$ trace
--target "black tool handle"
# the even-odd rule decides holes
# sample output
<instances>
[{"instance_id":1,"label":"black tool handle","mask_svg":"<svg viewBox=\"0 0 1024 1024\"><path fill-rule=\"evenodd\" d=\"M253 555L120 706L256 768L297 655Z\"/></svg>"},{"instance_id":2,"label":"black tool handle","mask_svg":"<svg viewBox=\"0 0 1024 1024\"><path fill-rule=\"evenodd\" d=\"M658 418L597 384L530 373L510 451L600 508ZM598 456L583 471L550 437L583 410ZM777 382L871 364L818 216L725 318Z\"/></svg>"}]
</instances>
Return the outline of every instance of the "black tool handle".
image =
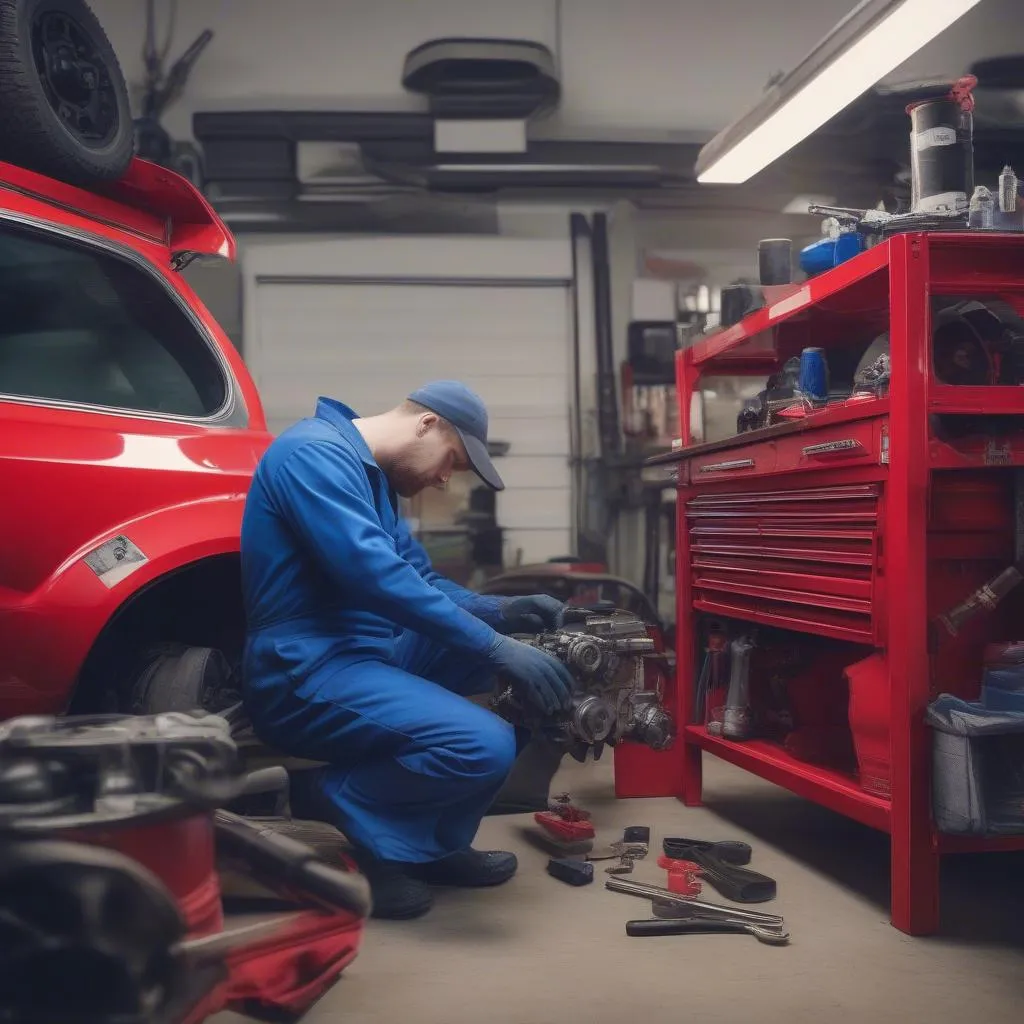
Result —
<instances>
[{"instance_id":1,"label":"black tool handle","mask_svg":"<svg viewBox=\"0 0 1024 1024\"><path fill-rule=\"evenodd\" d=\"M693 918L685 919L639 919L626 922L626 935L633 937L696 934L747 934L747 927L740 922Z\"/></svg>"},{"instance_id":2,"label":"black tool handle","mask_svg":"<svg viewBox=\"0 0 1024 1024\"><path fill-rule=\"evenodd\" d=\"M287 836L264 832L245 819L226 810L218 809L214 819L218 854L232 860L242 862L255 878L273 890L293 892L332 910L344 909L363 919L369 915L371 908L369 888L363 876L336 868L324 861L306 845Z\"/></svg>"},{"instance_id":3,"label":"black tool handle","mask_svg":"<svg viewBox=\"0 0 1024 1024\"><path fill-rule=\"evenodd\" d=\"M726 863L737 865L748 865L752 856L752 849L748 844L737 841L725 841L717 842L678 837L663 840L663 852L672 859L688 860L686 853L695 849L713 853Z\"/></svg>"}]
</instances>

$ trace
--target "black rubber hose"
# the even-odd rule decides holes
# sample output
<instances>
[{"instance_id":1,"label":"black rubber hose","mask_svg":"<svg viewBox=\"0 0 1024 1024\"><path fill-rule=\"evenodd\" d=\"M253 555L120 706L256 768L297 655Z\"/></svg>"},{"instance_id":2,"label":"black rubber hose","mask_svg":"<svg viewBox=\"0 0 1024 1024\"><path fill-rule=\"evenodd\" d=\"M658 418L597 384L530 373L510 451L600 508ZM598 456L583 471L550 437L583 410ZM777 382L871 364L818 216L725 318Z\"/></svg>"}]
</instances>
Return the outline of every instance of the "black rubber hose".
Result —
<instances>
[{"instance_id":1,"label":"black rubber hose","mask_svg":"<svg viewBox=\"0 0 1024 1024\"><path fill-rule=\"evenodd\" d=\"M679 837L670 837L663 840L663 852L670 858L682 860L690 859L686 853L695 849L713 853L726 863L736 865L746 865L751 861L752 849L748 844L737 841L724 841L718 842Z\"/></svg>"}]
</instances>

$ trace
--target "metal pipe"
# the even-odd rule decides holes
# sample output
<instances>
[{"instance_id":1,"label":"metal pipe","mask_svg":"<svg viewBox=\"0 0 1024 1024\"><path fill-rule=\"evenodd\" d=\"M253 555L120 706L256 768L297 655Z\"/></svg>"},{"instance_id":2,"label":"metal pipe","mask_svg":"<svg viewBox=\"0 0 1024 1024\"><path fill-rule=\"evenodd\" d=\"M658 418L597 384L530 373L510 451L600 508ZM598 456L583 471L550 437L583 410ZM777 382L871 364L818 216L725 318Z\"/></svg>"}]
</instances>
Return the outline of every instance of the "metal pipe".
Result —
<instances>
[{"instance_id":1,"label":"metal pipe","mask_svg":"<svg viewBox=\"0 0 1024 1024\"><path fill-rule=\"evenodd\" d=\"M606 459L619 451L619 422L613 345L611 291L607 224L607 214L598 212L594 216L591 230L592 246L593 280L595 299L595 325L597 356L598 414L602 458Z\"/></svg>"},{"instance_id":2,"label":"metal pipe","mask_svg":"<svg viewBox=\"0 0 1024 1024\"><path fill-rule=\"evenodd\" d=\"M580 542L586 531L582 510L585 502L584 487L584 447L582 401L580 319L578 269L579 262L578 245L581 238L589 238L590 230L586 217L582 213L574 212L570 214L570 237L572 268L573 342L573 392L574 406L573 417L574 449L571 454L573 463L575 548L576 555L580 554Z\"/></svg>"},{"instance_id":3,"label":"metal pipe","mask_svg":"<svg viewBox=\"0 0 1024 1024\"><path fill-rule=\"evenodd\" d=\"M673 903L686 908L696 916L707 918L741 920L751 924L777 928L783 925L783 918L778 916L763 914L736 907L707 903L682 896L660 887L614 877L608 879L605 884L608 890L667 903Z\"/></svg>"}]
</instances>

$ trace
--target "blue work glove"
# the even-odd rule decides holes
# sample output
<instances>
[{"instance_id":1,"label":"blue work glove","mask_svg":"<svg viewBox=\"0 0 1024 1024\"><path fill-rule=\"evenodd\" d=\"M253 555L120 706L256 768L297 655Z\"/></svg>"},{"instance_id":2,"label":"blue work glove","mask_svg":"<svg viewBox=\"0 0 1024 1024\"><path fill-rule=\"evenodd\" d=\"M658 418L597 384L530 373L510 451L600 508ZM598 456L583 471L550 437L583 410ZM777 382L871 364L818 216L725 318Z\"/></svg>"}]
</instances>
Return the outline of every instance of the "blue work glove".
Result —
<instances>
[{"instance_id":1,"label":"blue work glove","mask_svg":"<svg viewBox=\"0 0 1024 1024\"><path fill-rule=\"evenodd\" d=\"M511 678L513 687L525 700L548 716L569 708L574 684L573 677L566 666L546 652L510 637L499 636L489 652L489 661Z\"/></svg>"},{"instance_id":2,"label":"blue work glove","mask_svg":"<svg viewBox=\"0 0 1024 1024\"><path fill-rule=\"evenodd\" d=\"M560 619L565 605L560 601L546 594L507 598L502 603L497 622L493 625L498 631L506 634L515 633L536 633L557 628L560 624Z\"/></svg>"}]
</instances>

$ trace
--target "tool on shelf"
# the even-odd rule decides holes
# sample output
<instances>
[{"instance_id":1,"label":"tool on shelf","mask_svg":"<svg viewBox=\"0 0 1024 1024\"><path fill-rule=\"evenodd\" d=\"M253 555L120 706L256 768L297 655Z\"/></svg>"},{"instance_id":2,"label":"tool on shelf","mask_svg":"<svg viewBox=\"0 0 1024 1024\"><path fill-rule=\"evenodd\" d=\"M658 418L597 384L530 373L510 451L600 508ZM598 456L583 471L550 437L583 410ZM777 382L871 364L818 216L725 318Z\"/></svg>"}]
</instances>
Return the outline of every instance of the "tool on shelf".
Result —
<instances>
[{"instance_id":1,"label":"tool on shelf","mask_svg":"<svg viewBox=\"0 0 1024 1024\"><path fill-rule=\"evenodd\" d=\"M721 735L730 740L740 740L749 738L752 732L752 725L749 702L750 656L755 647L753 637L746 635L735 638L730 645L730 678L721 727Z\"/></svg>"},{"instance_id":2,"label":"tool on shelf","mask_svg":"<svg viewBox=\"0 0 1024 1024\"><path fill-rule=\"evenodd\" d=\"M697 683L694 701L695 711L695 721L708 725L712 709L724 706L727 689L728 638L724 629L718 626L714 626L708 631L705 658Z\"/></svg>"},{"instance_id":3,"label":"tool on shelf","mask_svg":"<svg viewBox=\"0 0 1024 1024\"><path fill-rule=\"evenodd\" d=\"M956 637L967 623L981 615L994 611L1001 601L1024 580L1024 562L1020 562L1008 567L989 580L954 608L940 615L938 619L950 636Z\"/></svg>"}]
</instances>

